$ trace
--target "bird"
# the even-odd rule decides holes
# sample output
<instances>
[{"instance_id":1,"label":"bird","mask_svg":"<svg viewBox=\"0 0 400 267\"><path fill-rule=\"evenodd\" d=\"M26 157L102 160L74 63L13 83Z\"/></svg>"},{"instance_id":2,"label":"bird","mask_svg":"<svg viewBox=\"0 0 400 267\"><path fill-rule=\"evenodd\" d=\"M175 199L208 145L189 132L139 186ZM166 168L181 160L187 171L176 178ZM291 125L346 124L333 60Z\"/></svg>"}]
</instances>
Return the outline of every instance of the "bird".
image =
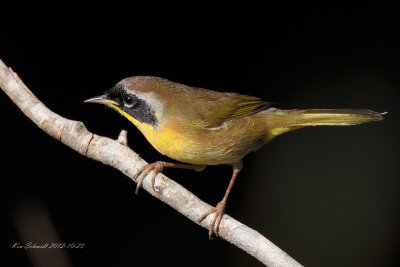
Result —
<instances>
[{"instance_id":1,"label":"bird","mask_svg":"<svg viewBox=\"0 0 400 267\"><path fill-rule=\"evenodd\" d=\"M233 169L231 179L223 199L214 207L203 214L198 220L200 222L213 213L214 215L209 226L209 239L218 234L220 223L225 210L227 200L236 179L243 166L242 160L246 155L259 149L278 135L307 126L344 126L355 125L366 122L382 120L385 113L381 113L365 109L299 109L283 110L274 107L275 103L265 101L258 97L228 92L220 92L186 85L155 76L134 76L123 79L102 95L87 99L85 103L92 103L103 104L117 111L137 127L152 146L160 153L179 162L158 161L146 165L139 169L133 178L137 181L136 194L145 179L152 171L151 179L152 187L156 191L154 186L156 175L166 168L180 168L201 171L207 166L218 165L231 165Z\"/></svg>"}]
</instances>

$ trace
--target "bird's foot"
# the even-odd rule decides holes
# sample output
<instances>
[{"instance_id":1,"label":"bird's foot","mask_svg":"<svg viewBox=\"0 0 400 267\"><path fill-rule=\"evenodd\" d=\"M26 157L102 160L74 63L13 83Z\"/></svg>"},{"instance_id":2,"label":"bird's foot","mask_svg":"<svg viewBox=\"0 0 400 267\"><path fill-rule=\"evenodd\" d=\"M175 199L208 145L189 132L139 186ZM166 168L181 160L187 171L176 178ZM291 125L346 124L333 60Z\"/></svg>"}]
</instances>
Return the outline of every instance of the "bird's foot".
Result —
<instances>
[{"instance_id":1,"label":"bird's foot","mask_svg":"<svg viewBox=\"0 0 400 267\"><path fill-rule=\"evenodd\" d=\"M225 209L226 203L226 201L222 200L213 208L209 210L201 216L198 220L200 222L204 220L207 216L213 213L215 213L213 218L210 224L209 233L209 237L211 240L214 233L217 237L218 235L219 228L221 221Z\"/></svg>"},{"instance_id":2,"label":"bird's foot","mask_svg":"<svg viewBox=\"0 0 400 267\"><path fill-rule=\"evenodd\" d=\"M154 191L156 191L155 186L155 179L157 174L161 172L165 166L166 163L162 161L156 161L158 162L151 163L144 166L140 169L137 172L133 178L134 180L138 180L137 182L137 186L135 192L137 195L139 190L142 186L144 180L151 171L153 171L151 178L152 187Z\"/></svg>"}]
</instances>

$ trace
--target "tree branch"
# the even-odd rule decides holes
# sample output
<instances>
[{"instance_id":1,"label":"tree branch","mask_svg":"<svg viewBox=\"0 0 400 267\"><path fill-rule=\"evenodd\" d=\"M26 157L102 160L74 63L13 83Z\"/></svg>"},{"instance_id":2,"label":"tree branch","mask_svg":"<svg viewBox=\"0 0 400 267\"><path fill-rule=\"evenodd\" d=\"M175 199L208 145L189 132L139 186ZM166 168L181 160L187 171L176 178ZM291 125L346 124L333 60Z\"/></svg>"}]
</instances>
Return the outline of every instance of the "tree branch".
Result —
<instances>
[{"instance_id":1,"label":"tree branch","mask_svg":"<svg viewBox=\"0 0 400 267\"><path fill-rule=\"evenodd\" d=\"M117 169L132 179L138 169L147 163L127 146L126 133L122 132L117 141L91 133L86 128L82 122L65 119L47 108L43 103L38 100L17 75L0 60L0 87L21 110L29 118L40 128L51 136L83 155L111 166ZM267 266L301 266L301 265L259 233L225 214L222 219L219 231L219 236L252 255ZM156 180L157 193L152 188L150 179L144 179L143 188L152 195L170 206L197 224L205 228L209 227L211 215L199 224L198 218L212 207L172 180L159 173Z\"/></svg>"}]
</instances>

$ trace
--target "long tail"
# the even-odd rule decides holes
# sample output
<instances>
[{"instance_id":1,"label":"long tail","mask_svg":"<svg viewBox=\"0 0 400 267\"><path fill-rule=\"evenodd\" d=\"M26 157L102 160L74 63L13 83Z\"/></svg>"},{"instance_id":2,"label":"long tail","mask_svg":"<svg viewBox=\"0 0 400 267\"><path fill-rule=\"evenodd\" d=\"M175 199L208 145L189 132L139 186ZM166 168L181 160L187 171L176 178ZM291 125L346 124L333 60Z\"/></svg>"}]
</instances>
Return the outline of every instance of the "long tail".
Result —
<instances>
[{"instance_id":1,"label":"long tail","mask_svg":"<svg viewBox=\"0 0 400 267\"><path fill-rule=\"evenodd\" d=\"M268 117L272 136L276 136L286 132L307 126L347 126L360 124L366 122L382 120L385 113L380 113L369 110L338 109L317 109L295 110L289 110L269 109L270 113Z\"/></svg>"}]
</instances>

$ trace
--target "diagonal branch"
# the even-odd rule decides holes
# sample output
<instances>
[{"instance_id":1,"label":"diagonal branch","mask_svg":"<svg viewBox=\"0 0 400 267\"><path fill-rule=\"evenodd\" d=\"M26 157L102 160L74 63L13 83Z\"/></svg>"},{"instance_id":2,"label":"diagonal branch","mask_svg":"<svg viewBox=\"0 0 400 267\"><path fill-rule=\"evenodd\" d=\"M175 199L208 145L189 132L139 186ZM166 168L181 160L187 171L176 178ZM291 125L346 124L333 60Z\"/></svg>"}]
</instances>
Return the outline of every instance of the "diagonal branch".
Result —
<instances>
[{"instance_id":1,"label":"diagonal branch","mask_svg":"<svg viewBox=\"0 0 400 267\"><path fill-rule=\"evenodd\" d=\"M82 122L70 120L64 118L48 109L43 103L38 100L17 75L0 60L0 87L21 110L28 117L40 128L51 136L83 155L111 166L117 169L129 177L133 177L137 170L147 163L142 159L126 145L126 135L122 132L118 141L90 133ZM222 220L219 230L219 236L252 255L267 266L302 266L259 233L225 214ZM152 188L150 179L144 179L143 188L153 196L169 205L192 221L205 228L209 227L211 218L207 218L199 224L197 219L204 213L212 207L172 180L159 173L156 182L157 193Z\"/></svg>"}]
</instances>

